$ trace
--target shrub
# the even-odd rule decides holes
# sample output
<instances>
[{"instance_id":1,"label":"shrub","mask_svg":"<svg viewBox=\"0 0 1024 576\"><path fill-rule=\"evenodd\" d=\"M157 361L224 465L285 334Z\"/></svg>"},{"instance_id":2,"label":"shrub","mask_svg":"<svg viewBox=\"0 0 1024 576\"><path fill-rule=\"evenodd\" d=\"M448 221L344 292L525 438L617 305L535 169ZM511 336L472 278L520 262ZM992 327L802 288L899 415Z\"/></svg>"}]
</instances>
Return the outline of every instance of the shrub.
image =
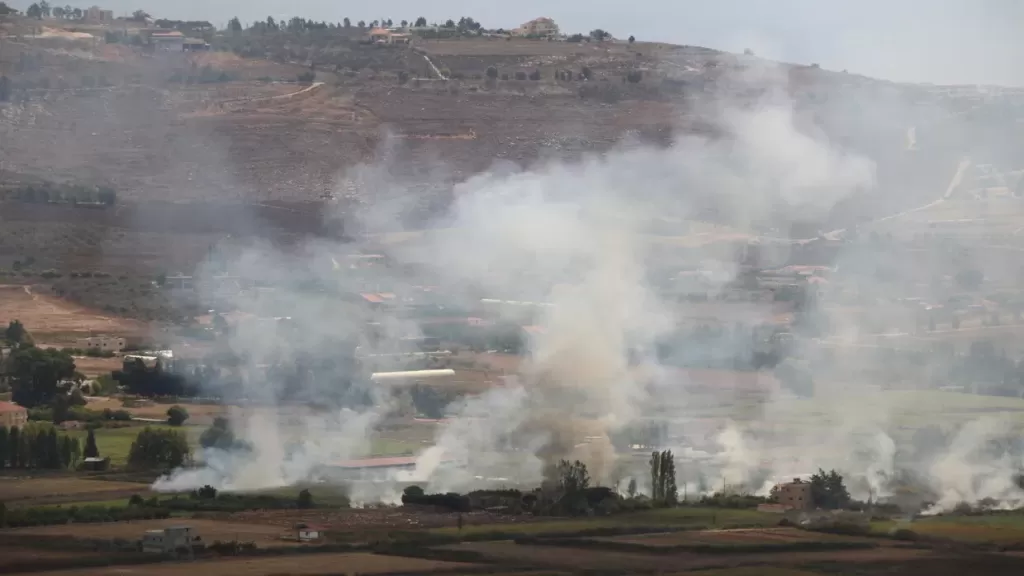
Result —
<instances>
[{"instance_id":1,"label":"shrub","mask_svg":"<svg viewBox=\"0 0 1024 576\"><path fill-rule=\"evenodd\" d=\"M542 79L541 73L539 69L537 69L530 73L529 78L532 81L538 81Z\"/></svg>"},{"instance_id":2,"label":"shrub","mask_svg":"<svg viewBox=\"0 0 1024 576\"><path fill-rule=\"evenodd\" d=\"M467 512L470 510L470 501L468 497L455 493L450 493L442 494L426 494L418 496L414 496L407 494L403 494L402 499L403 505L433 506L454 511Z\"/></svg>"},{"instance_id":3,"label":"shrub","mask_svg":"<svg viewBox=\"0 0 1024 576\"><path fill-rule=\"evenodd\" d=\"M301 509L308 509L314 507L313 497L308 489L304 489L299 492L296 503L297 507Z\"/></svg>"},{"instance_id":4,"label":"shrub","mask_svg":"<svg viewBox=\"0 0 1024 576\"><path fill-rule=\"evenodd\" d=\"M522 71L517 71L515 74L515 79L518 80L522 81L527 79L527 75L526 72Z\"/></svg>"},{"instance_id":5,"label":"shrub","mask_svg":"<svg viewBox=\"0 0 1024 576\"><path fill-rule=\"evenodd\" d=\"M497 68L493 66L489 66L486 70L486 76L491 79L497 79L499 74Z\"/></svg>"}]
</instances>

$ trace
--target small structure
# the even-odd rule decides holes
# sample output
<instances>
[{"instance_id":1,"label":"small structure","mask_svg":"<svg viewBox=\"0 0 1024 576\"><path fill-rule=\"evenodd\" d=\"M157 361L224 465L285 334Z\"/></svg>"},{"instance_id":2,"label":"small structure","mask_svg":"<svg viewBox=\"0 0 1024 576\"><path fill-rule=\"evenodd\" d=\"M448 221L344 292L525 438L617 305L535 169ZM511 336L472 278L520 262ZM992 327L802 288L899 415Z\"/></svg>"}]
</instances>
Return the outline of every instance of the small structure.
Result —
<instances>
[{"instance_id":1,"label":"small structure","mask_svg":"<svg viewBox=\"0 0 1024 576\"><path fill-rule=\"evenodd\" d=\"M512 35L522 37L553 37L559 35L559 28L552 18L540 17L525 23L512 31Z\"/></svg>"},{"instance_id":2,"label":"small structure","mask_svg":"<svg viewBox=\"0 0 1024 576\"><path fill-rule=\"evenodd\" d=\"M191 52L202 51L207 51L210 49L210 45L204 40L200 38L185 38L183 42L183 50Z\"/></svg>"},{"instance_id":3,"label":"small structure","mask_svg":"<svg viewBox=\"0 0 1024 576\"><path fill-rule=\"evenodd\" d=\"M126 338L102 335L84 338L80 338L76 340L76 347L83 350L95 350L103 352L120 352L124 350L126 346Z\"/></svg>"},{"instance_id":4,"label":"small structure","mask_svg":"<svg viewBox=\"0 0 1024 576\"><path fill-rule=\"evenodd\" d=\"M142 550L147 553L164 554L174 554L183 548L191 555L193 545L201 543L201 539L190 526L174 526L159 530L149 530L145 532L142 541Z\"/></svg>"},{"instance_id":5,"label":"small structure","mask_svg":"<svg viewBox=\"0 0 1024 576\"><path fill-rule=\"evenodd\" d=\"M299 542L310 542L317 541L324 537L326 531L326 527L303 523L296 524L297 538Z\"/></svg>"},{"instance_id":6,"label":"small structure","mask_svg":"<svg viewBox=\"0 0 1024 576\"><path fill-rule=\"evenodd\" d=\"M17 404L10 402L0 402L0 425L8 428L24 426L28 421L28 413L27 409Z\"/></svg>"},{"instance_id":7,"label":"small structure","mask_svg":"<svg viewBox=\"0 0 1024 576\"><path fill-rule=\"evenodd\" d=\"M104 10L97 6L92 6L85 11L84 17L87 22L112 22L114 19L114 12L111 10Z\"/></svg>"},{"instance_id":8,"label":"small structure","mask_svg":"<svg viewBox=\"0 0 1024 576\"><path fill-rule=\"evenodd\" d=\"M386 28L378 27L370 30L369 35L370 43L391 45L398 44L409 44L411 40L410 34L404 33L397 33Z\"/></svg>"},{"instance_id":9,"label":"small structure","mask_svg":"<svg viewBox=\"0 0 1024 576\"><path fill-rule=\"evenodd\" d=\"M84 458L81 466L82 470L89 471L104 471L108 470L110 461L109 457L102 458L94 457Z\"/></svg>"},{"instance_id":10,"label":"small structure","mask_svg":"<svg viewBox=\"0 0 1024 576\"><path fill-rule=\"evenodd\" d=\"M184 51L185 37L182 32L175 30L166 31L152 32L149 38L150 44L156 51L167 52L180 52Z\"/></svg>"},{"instance_id":11,"label":"small structure","mask_svg":"<svg viewBox=\"0 0 1024 576\"><path fill-rule=\"evenodd\" d=\"M777 486L777 496L779 504L790 510L808 510L813 509L813 498L811 490L811 484L800 479L796 478L791 482Z\"/></svg>"}]
</instances>

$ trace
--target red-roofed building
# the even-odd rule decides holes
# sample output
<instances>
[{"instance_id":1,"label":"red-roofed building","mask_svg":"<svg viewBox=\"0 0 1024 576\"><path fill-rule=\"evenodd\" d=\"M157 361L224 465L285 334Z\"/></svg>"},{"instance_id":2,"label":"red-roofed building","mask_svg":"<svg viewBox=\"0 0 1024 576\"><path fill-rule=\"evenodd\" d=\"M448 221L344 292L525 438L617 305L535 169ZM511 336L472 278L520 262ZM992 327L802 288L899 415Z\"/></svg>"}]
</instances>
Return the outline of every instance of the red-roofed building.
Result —
<instances>
[{"instance_id":1,"label":"red-roofed building","mask_svg":"<svg viewBox=\"0 0 1024 576\"><path fill-rule=\"evenodd\" d=\"M9 402L0 402L0 426L4 426L8 428L24 426L28 421L28 413L27 409L19 405Z\"/></svg>"}]
</instances>

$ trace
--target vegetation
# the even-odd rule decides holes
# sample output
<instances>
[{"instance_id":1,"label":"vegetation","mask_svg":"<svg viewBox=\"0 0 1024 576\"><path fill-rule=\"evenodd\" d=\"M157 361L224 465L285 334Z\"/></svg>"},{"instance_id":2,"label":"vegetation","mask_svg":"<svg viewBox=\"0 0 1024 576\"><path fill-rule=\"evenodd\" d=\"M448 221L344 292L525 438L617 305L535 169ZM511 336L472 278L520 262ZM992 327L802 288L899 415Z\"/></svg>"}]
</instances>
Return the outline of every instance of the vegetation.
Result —
<instances>
[{"instance_id":1,"label":"vegetation","mask_svg":"<svg viewBox=\"0 0 1024 576\"><path fill-rule=\"evenodd\" d=\"M181 426L189 418L189 414L186 409L178 405L175 405L167 410L168 424L172 426Z\"/></svg>"},{"instance_id":2,"label":"vegetation","mask_svg":"<svg viewBox=\"0 0 1024 576\"><path fill-rule=\"evenodd\" d=\"M819 508L832 510L843 509L849 506L851 502L851 498L844 484L843 478L834 470L827 472L820 470L811 477L811 493L815 506Z\"/></svg>"},{"instance_id":3,"label":"vegetation","mask_svg":"<svg viewBox=\"0 0 1024 576\"><path fill-rule=\"evenodd\" d=\"M138 469L152 469L175 468L182 465L190 459L190 451L186 437L180 431L157 429L146 427L138 435L129 452L128 461L129 466Z\"/></svg>"},{"instance_id":4,"label":"vegetation","mask_svg":"<svg viewBox=\"0 0 1024 576\"><path fill-rule=\"evenodd\" d=\"M29 345L24 345L10 355L8 362L8 378L11 384L13 401L27 408L50 404L59 393L67 393L61 389L76 376L74 360L69 355L54 349L42 349Z\"/></svg>"},{"instance_id":5,"label":"vegetation","mask_svg":"<svg viewBox=\"0 0 1024 576\"><path fill-rule=\"evenodd\" d=\"M22 508L7 510L4 519L7 527L21 527L47 525L64 524L71 522L80 523L94 523L137 520L164 519L170 517L170 509L154 507L124 506L113 506L109 507L99 506L44 507Z\"/></svg>"},{"instance_id":6,"label":"vegetation","mask_svg":"<svg viewBox=\"0 0 1024 576\"><path fill-rule=\"evenodd\" d=\"M92 186L77 184L60 184L52 182L44 182L7 189L5 194L8 198L27 203L50 204L66 204L105 207L116 205L117 195L115 190L106 186Z\"/></svg>"},{"instance_id":7,"label":"vegetation","mask_svg":"<svg viewBox=\"0 0 1024 576\"><path fill-rule=\"evenodd\" d=\"M81 459L81 450L78 440L65 434L61 434L50 424L31 423L23 427L8 428L0 426L0 468L23 469L49 469L56 470L74 468Z\"/></svg>"},{"instance_id":8,"label":"vegetation","mask_svg":"<svg viewBox=\"0 0 1024 576\"><path fill-rule=\"evenodd\" d=\"M673 455L671 451L666 450L661 452L653 452L649 462L650 468L652 492L651 499L656 505L673 506L677 503L678 499L675 464Z\"/></svg>"}]
</instances>

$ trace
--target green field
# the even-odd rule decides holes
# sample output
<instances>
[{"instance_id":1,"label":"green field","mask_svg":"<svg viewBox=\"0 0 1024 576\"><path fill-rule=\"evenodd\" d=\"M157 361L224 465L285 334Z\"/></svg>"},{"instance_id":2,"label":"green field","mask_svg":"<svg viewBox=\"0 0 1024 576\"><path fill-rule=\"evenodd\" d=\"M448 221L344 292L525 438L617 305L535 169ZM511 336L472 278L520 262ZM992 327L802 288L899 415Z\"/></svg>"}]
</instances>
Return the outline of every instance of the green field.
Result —
<instances>
[{"instance_id":1,"label":"green field","mask_svg":"<svg viewBox=\"0 0 1024 576\"><path fill-rule=\"evenodd\" d=\"M128 427L118 428L103 428L95 430L96 443L101 457L110 457L112 466L124 466L127 462L131 446L137 436L146 426L133 425ZM192 426L173 427L165 424L150 424L147 426L156 429L165 429L182 431L186 434L190 447L195 451L198 447L198 440L204 428ZM69 435L77 437L83 448L88 434L86 430L69 431Z\"/></svg>"},{"instance_id":2,"label":"green field","mask_svg":"<svg viewBox=\"0 0 1024 576\"><path fill-rule=\"evenodd\" d=\"M923 536L974 543L1015 544L1024 545L1024 511L975 516L941 516L918 519L911 523L890 521L872 523L872 530L879 533L888 533L894 529L907 529Z\"/></svg>"}]
</instances>

